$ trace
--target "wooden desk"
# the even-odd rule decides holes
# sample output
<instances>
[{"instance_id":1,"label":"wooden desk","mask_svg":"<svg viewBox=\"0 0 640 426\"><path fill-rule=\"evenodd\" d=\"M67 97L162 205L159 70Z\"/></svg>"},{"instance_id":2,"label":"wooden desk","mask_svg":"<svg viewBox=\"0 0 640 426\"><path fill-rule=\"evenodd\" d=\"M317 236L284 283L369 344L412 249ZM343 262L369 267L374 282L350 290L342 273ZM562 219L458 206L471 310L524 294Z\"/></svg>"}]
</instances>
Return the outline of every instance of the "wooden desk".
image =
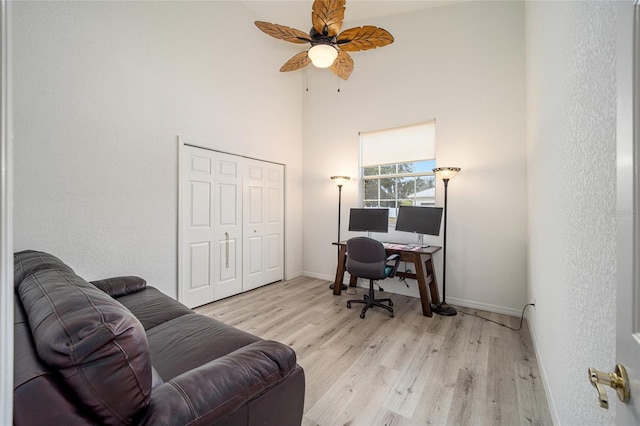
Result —
<instances>
[{"instance_id":1,"label":"wooden desk","mask_svg":"<svg viewBox=\"0 0 640 426\"><path fill-rule=\"evenodd\" d=\"M383 243L388 256L396 253L400 255L401 261L410 262L415 265L415 273L396 272L396 276L408 278L416 279L418 283L423 315L428 317L432 317L431 303L436 304L440 302L436 276L432 255L442 248L438 246L431 246L424 248L411 247L405 244ZM346 269L346 243L345 241L331 243L339 247L338 262L333 289L333 295L340 295ZM349 284L350 287L355 287L357 282L357 277L351 276ZM427 291L427 284L429 287L431 300ZM424 258L424 269L422 265L422 258Z\"/></svg>"}]
</instances>

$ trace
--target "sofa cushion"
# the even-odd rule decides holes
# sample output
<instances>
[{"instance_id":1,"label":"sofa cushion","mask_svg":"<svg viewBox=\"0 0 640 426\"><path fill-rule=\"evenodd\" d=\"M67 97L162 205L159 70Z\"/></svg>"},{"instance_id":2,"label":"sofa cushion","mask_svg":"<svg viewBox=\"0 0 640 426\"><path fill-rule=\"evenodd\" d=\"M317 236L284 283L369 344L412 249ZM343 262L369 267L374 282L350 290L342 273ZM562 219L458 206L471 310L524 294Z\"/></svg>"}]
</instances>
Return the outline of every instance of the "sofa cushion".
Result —
<instances>
[{"instance_id":1,"label":"sofa cushion","mask_svg":"<svg viewBox=\"0 0 640 426\"><path fill-rule=\"evenodd\" d=\"M183 315L194 314L194 312L182 304L166 295L155 288L151 286L147 286L145 290L140 292L118 297L118 301L131 311L142 324L146 331L165 322Z\"/></svg>"},{"instance_id":2,"label":"sofa cushion","mask_svg":"<svg viewBox=\"0 0 640 426\"><path fill-rule=\"evenodd\" d=\"M134 424L149 404L152 377L147 338L140 322L122 305L105 293L85 281L65 266L47 260L49 266L26 268L22 281L18 284L17 291L28 320L39 357L51 368L56 370L75 397L104 424ZM31 252L25 260L21 255L20 264L31 264Z\"/></svg>"},{"instance_id":3,"label":"sofa cushion","mask_svg":"<svg viewBox=\"0 0 640 426\"><path fill-rule=\"evenodd\" d=\"M152 362L165 382L179 375L262 339L208 317L196 314L182 316L166 322L147 331Z\"/></svg>"}]
</instances>

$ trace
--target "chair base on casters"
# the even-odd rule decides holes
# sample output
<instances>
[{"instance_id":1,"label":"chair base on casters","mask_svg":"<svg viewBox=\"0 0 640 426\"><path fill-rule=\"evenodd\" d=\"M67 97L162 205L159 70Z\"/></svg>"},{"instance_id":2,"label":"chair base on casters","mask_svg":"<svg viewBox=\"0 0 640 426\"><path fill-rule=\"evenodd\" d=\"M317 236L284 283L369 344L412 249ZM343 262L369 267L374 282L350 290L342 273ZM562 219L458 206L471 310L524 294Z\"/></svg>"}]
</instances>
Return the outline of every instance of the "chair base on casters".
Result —
<instances>
[{"instance_id":1,"label":"chair base on casters","mask_svg":"<svg viewBox=\"0 0 640 426\"><path fill-rule=\"evenodd\" d=\"M390 317L394 317L393 307L393 303L391 299L387 298L381 299L375 299L374 294L373 285L372 281L369 290L369 294L365 294L362 299L348 300L346 304L347 308L351 308L351 303L362 303L366 306L364 306L360 315L360 318L364 319L367 310L375 306L380 307L386 309L390 313ZM388 306L382 303L383 302L387 302Z\"/></svg>"}]
</instances>

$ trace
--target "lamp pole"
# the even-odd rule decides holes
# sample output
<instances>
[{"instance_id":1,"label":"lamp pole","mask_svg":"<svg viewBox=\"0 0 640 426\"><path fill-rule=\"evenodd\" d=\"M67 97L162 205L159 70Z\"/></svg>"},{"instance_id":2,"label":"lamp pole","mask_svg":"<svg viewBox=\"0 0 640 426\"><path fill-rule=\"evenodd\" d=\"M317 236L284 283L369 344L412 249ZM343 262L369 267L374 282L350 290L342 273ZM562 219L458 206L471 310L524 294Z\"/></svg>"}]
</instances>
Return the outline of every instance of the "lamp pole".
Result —
<instances>
[{"instance_id":1,"label":"lamp pole","mask_svg":"<svg viewBox=\"0 0 640 426\"><path fill-rule=\"evenodd\" d=\"M341 219L341 200L342 184L339 184L338 187L339 194L338 213L338 227L337 238L337 242L340 242Z\"/></svg>"},{"instance_id":2,"label":"lamp pole","mask_svg":"<svg viewBox=\"0 0 640 426\"><path fill-rule=\"evenodd\" d=\"M337 185L339 193L338 212L338 221L337 240L338 244L340 242L341 220L341 196L343 184L347 181L350 180L350 176L331 176L331 180ZM342 283L342 290L346 290L347 286ZM334 288L334 284L330 284L329 288L332 289ZM338 246L338 256L340 252L340 246Z\"/></svg>"},{"instance_id":3,"label":"lamp pole","mask_svg":"<svg viewBox=\"0 0 640 426\"><path fill-rule=\"evenodd\" d=\"M443 228L444 226L443 235L443 266L442 283L443 293L442 300L439 304L432 306L432 311L440 315L449 316L453 316L457 314L457 310L446 303L446 263L447 241L447 218L448 208L447 204L448 198L448 184L450 179L462 169L455 167L442 167L440 168L434 168L433 171L442 178L444 186L444 221Z\"/></svg>"}]
</instances>

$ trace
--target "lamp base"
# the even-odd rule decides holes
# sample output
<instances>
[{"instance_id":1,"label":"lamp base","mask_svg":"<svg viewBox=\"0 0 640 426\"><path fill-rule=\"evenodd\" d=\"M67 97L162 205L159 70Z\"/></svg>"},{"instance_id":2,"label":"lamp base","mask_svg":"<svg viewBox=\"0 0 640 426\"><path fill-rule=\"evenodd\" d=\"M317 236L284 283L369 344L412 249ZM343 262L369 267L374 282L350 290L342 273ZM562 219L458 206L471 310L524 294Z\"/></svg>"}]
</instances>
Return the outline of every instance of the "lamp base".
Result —
<instances>
[{"instance_id":1,"label":"lamp base","mask_svg":"<svg viewBox=\"0 0 640 426\"><path fill-rule=\"evenodd\" d=\"M344 284L342 284L341 289L343 291L348 289L348 286ZM334 283L330 284L329 288L333 290L334 288L334 284L332 284Z\"/></svg>"},{"instance_id":2,"label":"lamp base","mask_svg":"<svg viewBox=\"0 0 640 426\"><path fill-rule=\"evenodd\" d=\"M456 309L449 305L445 303L441 303L436 305L431 305L432 311L437 314L445 316L453 316L457 315L457 313Z\"/></svg>"}]
</instances>

